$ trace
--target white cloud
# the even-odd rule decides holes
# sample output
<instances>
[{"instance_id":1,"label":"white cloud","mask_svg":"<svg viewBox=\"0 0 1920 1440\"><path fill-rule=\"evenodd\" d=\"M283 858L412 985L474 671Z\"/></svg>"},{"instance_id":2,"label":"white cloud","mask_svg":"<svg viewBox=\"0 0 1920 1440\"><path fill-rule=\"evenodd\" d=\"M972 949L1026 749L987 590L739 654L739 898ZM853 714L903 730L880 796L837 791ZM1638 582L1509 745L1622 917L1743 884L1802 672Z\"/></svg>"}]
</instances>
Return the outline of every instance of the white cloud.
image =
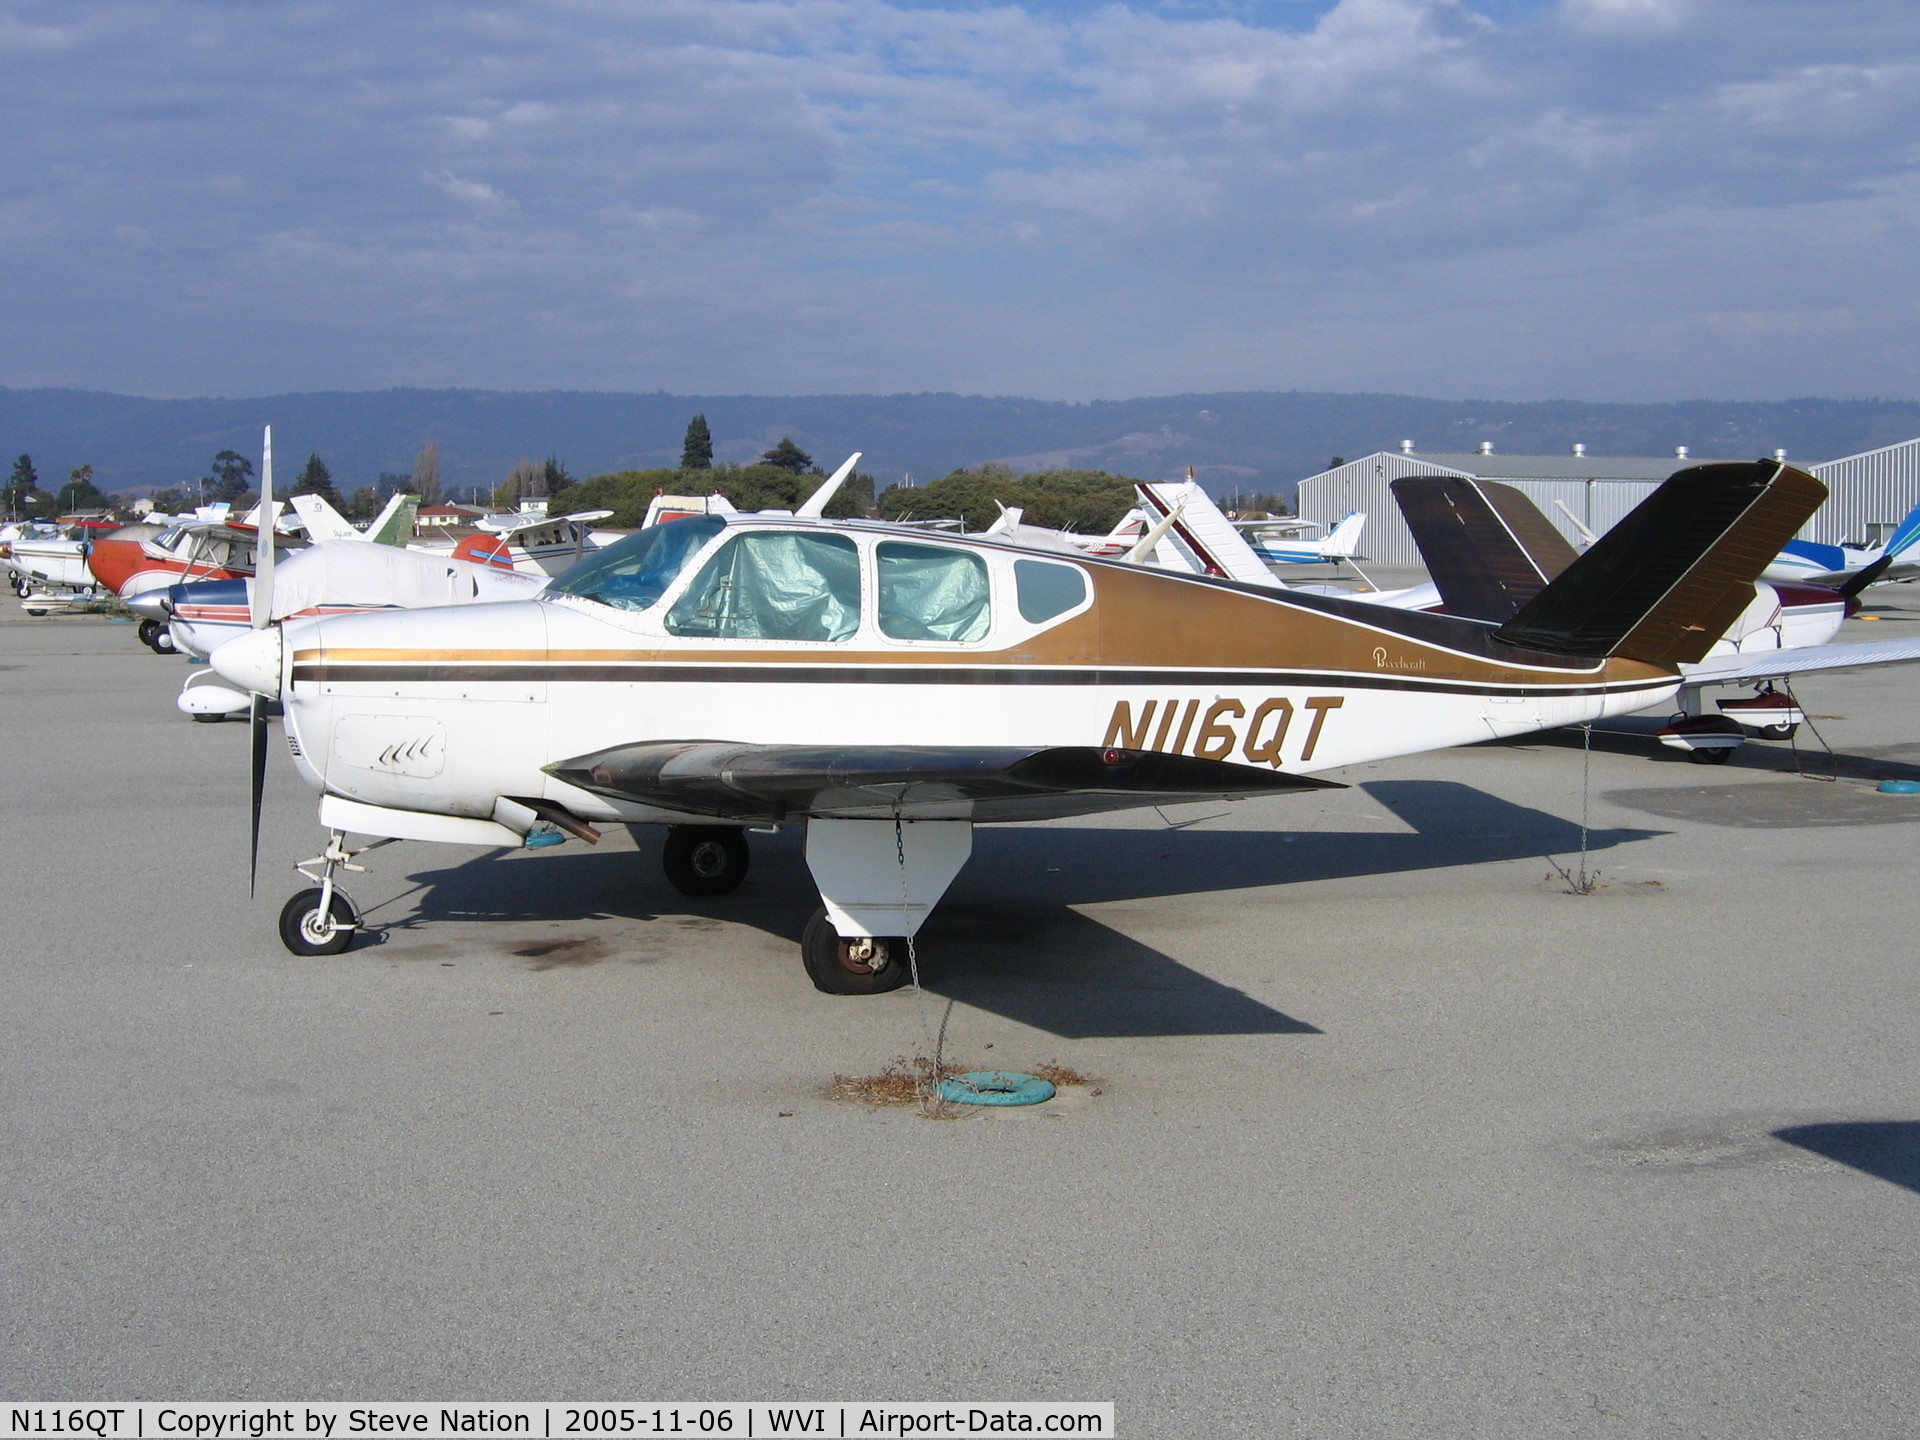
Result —
<instances>
[{"instance_id":1,"label":"white cloud","mask_svg":"<svg viewBox=\"0 0 1920 1440\"><path fill-rule=\"evenodd\" d=\"M483 209L512 209L513 203L509 197L491 185L481 182L464 180L445 170L428 172L422 177L429 183L453 198Z\"/></svg>"},{"instance_id":2,"label":"white cloud","mask_svg":"<svg viewBox=\"0 0 1920 1440\"><path fill-rule=\"evenodd\" d=\"M1772 393L1920 391L1909 315L1920 104L1920 12L1893 0L1814 8L1786 0L1562 0L1491 20L1467 0L1347 0L1262 26L1237 4L896 8L877 0L562 0L510 9L228 6L211 0L46 0L0 20L0 90L13 172L0 237L13 285L0 294L0 322L37 343L11 348L0 384L74 383L163 391L405 383L779 390L958 388L1077 396L1232 386L1345 386L1516 394ZM272 348L246 352L247 316L276 314ZM1755 336L1795 337L1756 366ZM181 347L182 331L205 328L229 343Z\"/></svg>"}]
</instances>

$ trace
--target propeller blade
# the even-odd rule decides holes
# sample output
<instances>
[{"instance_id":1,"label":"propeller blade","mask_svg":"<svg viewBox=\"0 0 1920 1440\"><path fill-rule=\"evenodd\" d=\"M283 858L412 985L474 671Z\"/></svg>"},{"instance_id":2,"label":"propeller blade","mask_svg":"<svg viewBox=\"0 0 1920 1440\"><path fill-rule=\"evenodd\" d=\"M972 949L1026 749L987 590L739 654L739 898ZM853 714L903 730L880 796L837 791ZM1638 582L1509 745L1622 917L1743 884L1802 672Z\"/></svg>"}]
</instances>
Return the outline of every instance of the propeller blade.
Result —
<instances>
[{"instance_id":1,"label":"propeller blade","mask_svg":"<svg viewBox=\"0 0 1920 1440\"><path fill-rule=\"evenodd\" d=\"M1863 568L1838 587L1840 595L1851 601L1877 580L1891 565L1896 557L1890 548L1887 553Z\"/></svg>"},{"instance_id":2,"label":"propeller blade","mask_svg":"<svg viewBox=\"0 0 1920 1440\"><path fill-rule=\"evenodd\" d=\"M265 428L263 443L262 482L256 546L256 569L250 604L250 621L253 629L261 629L271 622L271 606L276 548L274 543L276 535L272 467L271 426Z\"/></svg>"},{"instance_id":3,"label":"propeller blade","mask_svg":"<svg viewBox=\"0 0 1920 1440\"><path fill-rule=\"evenodd\" d=\"M249 893L251 899L256 891L259 842L268 745L267 699L256 693L251 698L249 718L251 733L251 788L250 799L251 819L249 873Z\"/></svg>"}]
</instances>

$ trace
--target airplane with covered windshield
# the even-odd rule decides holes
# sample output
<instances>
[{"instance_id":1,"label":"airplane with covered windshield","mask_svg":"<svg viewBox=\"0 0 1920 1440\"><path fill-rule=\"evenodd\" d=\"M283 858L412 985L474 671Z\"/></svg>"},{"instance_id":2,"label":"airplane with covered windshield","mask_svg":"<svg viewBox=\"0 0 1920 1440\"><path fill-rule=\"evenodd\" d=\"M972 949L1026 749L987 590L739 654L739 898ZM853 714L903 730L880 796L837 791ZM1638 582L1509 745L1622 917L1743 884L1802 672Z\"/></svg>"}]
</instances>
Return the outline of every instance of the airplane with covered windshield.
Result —
<instances>
[{"instance_id":1,"label":"airplane with covered windshield","mask_svg":"<svg viewBox=\"0 0 1920 1440\"><path fill-rule=\"evenodd\" d=\"M909 975L915 935L971 853L975 827L1190 801L1271 796L1328 788L1336 768L1630 713L1667 699L1753 597L1758 572L1826 496L1818 480L1778 461L1687 468L1501 623L1021 547L989 536L945 535L808 515L704 514L653 526L590 555L530 601L331 616L271 624L271 564L252 588L255 630L214 652L212 667L253 696L255 855L269 702L279 700L295 770L317 792L326 848L300 867L312 882L282 909L281 938L297 954L337 953L362 925L338 880L370 848L403 839L501 847L596 841L607 824L663 828L667 878L686 894L726 894L749 872L748 827L805 826L805 857L823 903L805 927L800 955L816 987L836 995L888 991ZM1882 660L1920 658L1918 639L1847 648Z\"/></svg>"}]
</instances>

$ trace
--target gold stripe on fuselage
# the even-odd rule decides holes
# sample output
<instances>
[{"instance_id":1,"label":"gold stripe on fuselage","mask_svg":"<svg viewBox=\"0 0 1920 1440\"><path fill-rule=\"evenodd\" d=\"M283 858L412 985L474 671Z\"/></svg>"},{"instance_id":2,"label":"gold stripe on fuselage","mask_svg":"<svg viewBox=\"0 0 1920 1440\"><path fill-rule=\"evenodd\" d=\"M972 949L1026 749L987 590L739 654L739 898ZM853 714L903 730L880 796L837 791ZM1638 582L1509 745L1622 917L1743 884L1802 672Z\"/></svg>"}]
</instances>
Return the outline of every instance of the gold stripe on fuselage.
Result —
<instances>
[{"instance_id":1,"label":"gold stripe on fuselage","mask_svg":"<svg viewBox=\"0 0 1920 1440\"><path fill-rule=\"evenodd\" d=\"M1382 608L1378 617L1335 613L1288 601L1283 591L1271 596L1161 572L1094 564L1095 602L1086 612L1027 639L1003 647L854 649L835 644L772 645L743 642L737 647L661 645L645 649L305 648L295 652L295 664L730 665L825 665L862 668L943 666L1168 671L1271 671L1380 676L1458 684L1581 689L1671 680L1672 671L1624 658L1539 664L1497 660L1398 632L1394 623L1444 622L1448 617L1412 616ZM1484 633L1479 627L1461 631L1463 642Z\"/></svg>"}]
</instances>

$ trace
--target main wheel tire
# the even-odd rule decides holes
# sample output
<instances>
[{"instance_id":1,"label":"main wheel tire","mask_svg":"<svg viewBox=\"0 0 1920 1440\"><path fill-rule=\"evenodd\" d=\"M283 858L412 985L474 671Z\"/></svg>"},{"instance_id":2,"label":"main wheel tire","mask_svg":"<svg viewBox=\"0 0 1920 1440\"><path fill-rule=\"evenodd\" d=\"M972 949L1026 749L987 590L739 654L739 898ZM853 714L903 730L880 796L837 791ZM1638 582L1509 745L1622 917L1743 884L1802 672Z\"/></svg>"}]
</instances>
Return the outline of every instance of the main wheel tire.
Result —
<instances>
[{"instance_id":1,"label":"main wheel tire","mask_svg":"<svg viewBox=\"0 0 1920 1440\"><path fill-rule=\"evenodd\" d=\"M1758 733L1765 739L1780 741L1792 740L1798 729L1797 722L1760 727Z\"/></svg>"},{"instance_id":2,"label":"main wheel tire","mask_svg":"<svg viewBox=\"0 0 1920 1440\"><path fill-rule=\"evenodd\" d=\"M865 942L851 942L839 936L822 906L809 920L801 940L802 960L809 976L819 991L837 995L872 995L894 990L911 978L905 937L875 937ZM874 953L864 960L855 956L854 948L861 943L872 945Z\"/></svg>"},{"instance_id":3,"label":"main wheel tire","mask_svg":"<svg viewBox=\"0 0 1920 1440\"><path fill-rule=\"evenodd\" d=\"M749 870L751 854L741 829L730 826L670 826L661 858L666 876L675 889L688 896L714 896L730 893L738 887Z\"/></svg>"},{"instance_id":4,"label":"main wheel tire","mask_svg":"<svg viewBox=\"0 0 1920 1440\"><path fill-rule=\"evenodd\" d=\"M356 930L352 928L328 929L320 912L321 888L313 887L297 893L287 902L279 917L279 932L284 945L291 953L301 956L317 956L338 954L348 949ZM330 911L336 925L357 926L358 918L351 901L337 888L333 893Z\"/></svg>"},{"instance_id":5,"label":"main wheel tire","mask_svg":"<svg viewBox=\"0 0 1920 1440\"><path fill-rule=\"evenodd\" d=\"M192 718L196 723L211 724L223 723L226 718L225 714L218 712L194 712Z\"/></svg>"},{"instance_id":6,"label":"main wheel tire","mask_svg":"<svg viewBox=\"0 0 1920 1440\"><path fill-rule=\"evenodd\" d=\"M1736 746L1716 746L1696 748L1689 752L1689 759L1695 764L1722 764L1728 762Z\"/></svg>"}]
</instances>

